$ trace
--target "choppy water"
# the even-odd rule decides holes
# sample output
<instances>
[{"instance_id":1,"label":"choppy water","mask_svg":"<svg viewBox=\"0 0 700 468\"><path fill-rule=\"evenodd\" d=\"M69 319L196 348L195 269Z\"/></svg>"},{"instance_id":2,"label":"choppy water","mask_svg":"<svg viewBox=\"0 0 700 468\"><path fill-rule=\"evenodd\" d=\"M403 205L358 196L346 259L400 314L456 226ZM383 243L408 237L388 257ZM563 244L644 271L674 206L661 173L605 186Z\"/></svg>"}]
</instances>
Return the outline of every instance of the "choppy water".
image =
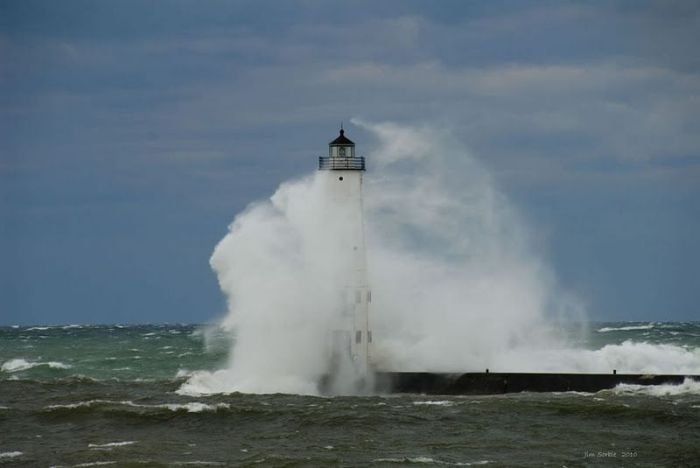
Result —
<instances>
[{"instance_id":1,"label":"choppy water","mask_svg":"<svg viewBox=\"0 0 700 468\"><path fill-rule=\"evenodd\" d=\"M626 386L593 394L571 393L517 394L501 396L458 397L424 396L320 397L288 395L227 395L189 396L176 393L192 370L215 370L225 365L230 342L226 335L190 325L132 326L0 327L0 466L176 466L180 465L261 466L645 466L698 466L700 455L700 383L687 382L680 386L638 387ZM700 348L700 323L662 323L596 323L582 345L590 349L632 341L677 346L692 350Z\"/></svg>"}]
</instances>

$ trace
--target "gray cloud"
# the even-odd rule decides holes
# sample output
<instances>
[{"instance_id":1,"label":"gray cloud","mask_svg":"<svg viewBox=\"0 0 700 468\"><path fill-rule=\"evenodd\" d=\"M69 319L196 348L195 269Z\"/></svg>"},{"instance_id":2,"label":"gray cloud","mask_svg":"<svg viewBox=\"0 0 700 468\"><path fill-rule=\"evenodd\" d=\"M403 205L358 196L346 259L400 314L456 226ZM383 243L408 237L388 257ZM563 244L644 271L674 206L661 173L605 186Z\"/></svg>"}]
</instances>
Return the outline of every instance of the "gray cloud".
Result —
<instances>
[{"instance_id":1,"label":"gray cloud","mask_svg":"<svg viewBox=\"0 0 700 468\"><path fill-rule=\"evenodd\" d=\"M0 4L0 215L24 213L71 212L77 230L87 202L90 219L113 224L108 207L136 206L144 220L177 211L173 218L199 219L206 213L215 230L248 201L267 194L279 181L313 170L313 161L341 122L353 117L438 126L464 142L533 211L565 233L572 225L569 212L578 209L583 222L595 224L599 215L589 205L614 218L614 205L622 200L641 208L657 198L697 212L700 174L700 63L695 49L700 41L697 2L423 2L419 1L338 3L311 1L275 3L275 8L262 8L258 1L155 3L146 8L139 2L39 2L27 0ZM690 217L678 215L669 229L694 233ZM640 226L669 210L664 205L650 205L647 222L641 214L636 221ZM586 259L572 258L563 246L556 261L569 265ZM366 152L371 139L356 128L358 142ZM124 220L113 231L126 239L139 233L123 230ZM21 226L41 225L41 216Z\"/></svg>"}]
</instances>

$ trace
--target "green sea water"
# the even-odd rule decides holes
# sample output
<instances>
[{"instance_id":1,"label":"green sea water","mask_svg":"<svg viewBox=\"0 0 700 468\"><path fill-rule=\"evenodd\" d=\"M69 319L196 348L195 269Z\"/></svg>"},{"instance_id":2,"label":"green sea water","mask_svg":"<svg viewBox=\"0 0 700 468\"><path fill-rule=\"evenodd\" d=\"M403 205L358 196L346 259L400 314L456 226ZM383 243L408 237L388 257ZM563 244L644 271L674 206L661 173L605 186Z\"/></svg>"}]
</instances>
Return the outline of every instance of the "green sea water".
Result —
<instances>
[{"instance_id":1,"label":"green sea water","mask_svg":"<svg viewBox=\"0 0 700 468\"><path fill-rule=\"evenodd\" d=\"M227 366L232 338L220 329L187 325L0 327L0 466L282 466L569 466L700 466L700 383L686 381L683 385L650 387L625 386L596 393L527 393L488 396L378 395L360 397L238 394L186 395L177 392L194 371L213 371ZM645 352L660 353L653 359L675 359L670 350L682 348L700 359L700 323L625 322L593 324L581 345L589 349L628 343L649 343Z\"/></svg>"}]
</instances>

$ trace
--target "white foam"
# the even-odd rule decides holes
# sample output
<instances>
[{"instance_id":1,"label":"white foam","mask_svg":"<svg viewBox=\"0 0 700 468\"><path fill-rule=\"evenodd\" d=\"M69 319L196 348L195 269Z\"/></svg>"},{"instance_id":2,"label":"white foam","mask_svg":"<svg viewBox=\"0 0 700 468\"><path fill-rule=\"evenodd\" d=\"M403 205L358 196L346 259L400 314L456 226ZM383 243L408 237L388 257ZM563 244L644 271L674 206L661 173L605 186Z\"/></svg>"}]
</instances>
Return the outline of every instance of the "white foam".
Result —
<instances>
[{"instance_id":1,"label":"white foam","mask_svg":"<svg viewBox=\"0 0 700 468\"><path fill-rule=\"evenodd\" d=\"M119 447L131 445L132 445L138 442L136 441L121 441L117 442L111 442L103 444L89 444L88 446L89 448L98 449L110 449L115 447Z\"/></svg>"},{"instance_id":2,"label":"white foam","mask_svg":"<svg viewBox=\"0 0 700 468\"><path fill-rule=\"evenodd\" d=\"M680 384L645 385L625 384L620 384L611 391L618 394L627 394L646 395L658 397L683 395L687 394L692 395L700 395L700 381L687 378Z\"/></svg>"},{"instance_id":3,"label":"white foam","mask_svg":"<svg viewBox=\"0 0 700 468\"><path fill-rule=\"evenodd\" d=\"M120 405L138 408L157 409L167 409L174 412L179 411L184 411L193 413L197 413L207 411L216 411L230 408L230 405L225 403L209 404L198 402L190 402L181 404L177 403L155 404L156 405L139 404L129 400L124 400L120 401L99 399L94 399L68 404L56 404L47 406L46 409L50 410L57 409L72 409L84 407L91 407L96 405L105 404Z\"/></svg>"},{"instance_id":4,"label":"white foam","mask_svg":"<svg viewBox=\"0 0 700 468\"><path fill-rule=\"evenodd\" d=\"M416 457L394 458L382 458L371 460L376 463L386 463L409 464L429 464L455 466L474 466L485 465L491 463L489 460L483 460L471 462L451 462L439 460L423 456Z\"/></svg>"},{"instance_id":5,"label":"white foam","mask_svg":"<svg viewBox=\"0 0 700 468\"><path fill-rule=\"evenodd\" d=\"M41 365L48 365L50 368L55 369L68 369L72 368L72 366L64 363L55 361L50 361L52 362L42 363L38 364Z\"/></svg>"},{"instance_id":6,"label":"white foam","mask_svg":"<svg viewBox=\"0 0 700 468\"><path fill-rule=\"evenodd\" d=\"M183 465L208 466L224 466L225 464L220 462L206 461L195 460L193 461L189 461L175 462L172 464L178 466Z\"/></svg>"},{"instance_id":7,"label":"white foam","mask_svg":"<svg viewBox=\"0 0 700 468\"><path fill-rule=\"evenodd\" d=\"M19 451L13 451L11 452L0 452L0 459L15 458L23 455L23 452Z\"/></svg>"},{"instance_id":8,"label":"white foam","mask_svg":"<svg viewBox=\"0 0 700 468\"><path fill-rule=\"evenodd\" d=\"M16 358L18 359L14 359L4 362L0 369L5 372L16 372L29 369L35 366L36 364L30 362L20 358Z\"/></svg>"},{"instance_id":9,"label":"white foam","mask_svg":"<svg viewBox=\"0 0 700 468\"><path fill-rule=\"evenodd\" d=\"M433 400L429 400L427 401L416 401L412 403L415 405L438 406L452 406L453 402L445 400L439 400L431 401Z\"/></svg>"},{"instance_id":10,"label":"white foam","mask_svg":"<svg viewBox=\"0 0 700 468\"><path fill-rule=\"evenodd\" d=\"M691 375L700 374L700 349L667 344L655 344L628 340L622 343L606 345L596 350L581 349L564 347L558 348L517 348L503 351L491 357L487 366L493 372L553 372L610 373L615 369L618 374L627 373L652 374L668 374Z\"/></svg>"},{"instance_id":11,"label":"white foam","mask_svg":"<svg viewBox=\"0 0 700 468\"><path fill-rule=\"evenodd\" d=\"M112 403L107 400L90 400L81 402L66 404L55 404L46 406L45 409L49 410L60 409L73 409L83 407L90 407L96 404L103 403Z\"/></svg>"},{"instance_id":12,"label":"white foam","mask_svg":"<svg viewBox=\"0 0 700 468\"><path fill-rule=\"evenodd\" d=\"M73 366L56 361L44 362L38 362L28 361L21 358L17 358L5 362L0 368L0 370L10 373L24 371L39 366L46 366L52 369L69 369Z\"/></svg>"},{"instance_id":13,"label":"white foam","mask_svg":"<svg viewBox=\"0 0 700 468\"><path fill-rule=\"evenodd\" d=\"M159 407L163 407L168 409L172 411L181 411L183 410L192 413L198 413L208 411L216 411L222 409L226 409L230 408L230 405L225 403L218 403L213 405L196 402L191 402L184 404L172 404L156 405Z\"/></svg>"},{"instance_id":14,"label":"white foam","mask_svg":"<svg viewBox=\"0 0 700 468\"><path fill-rule=\"evenodd\" d=\"M95 466L98 466L113 465L117 463L116 461L96 461L94 462L87 462L74 465L72 466L75 468L83 468Z\"/></svg>"},{"instance_id":15,"label":"white foam","mask_svg":"<svg viewBox=\"0 0 700 468\"><path fill-rule=\"evenodd\" d=\"M655 324L650 324L646 325L625 326L621 327L604 327L597 330L597 332L603 333L607 332L620 331L628 331L643 330L647 330L655 328Z\"/></svg>"}]
</instances>

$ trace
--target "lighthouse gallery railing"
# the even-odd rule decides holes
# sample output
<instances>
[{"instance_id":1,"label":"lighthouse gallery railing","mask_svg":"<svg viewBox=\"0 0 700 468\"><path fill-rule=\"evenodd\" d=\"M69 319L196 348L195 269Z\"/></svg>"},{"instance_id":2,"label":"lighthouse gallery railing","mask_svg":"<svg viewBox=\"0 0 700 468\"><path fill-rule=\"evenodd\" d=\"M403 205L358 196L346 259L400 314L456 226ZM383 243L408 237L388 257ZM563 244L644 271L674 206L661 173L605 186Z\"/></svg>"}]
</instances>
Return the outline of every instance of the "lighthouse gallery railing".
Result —
<instances>
[{"instance_id":1,"label":"lighthouse gallery railing","mask_svg":"<svg viewBox=\"0 0 700 468\"><path fill-rule=\"evenodd\" d=\"M319 157L319 170L365 170L365 157Z\"/></svg>"}]
</instances>

